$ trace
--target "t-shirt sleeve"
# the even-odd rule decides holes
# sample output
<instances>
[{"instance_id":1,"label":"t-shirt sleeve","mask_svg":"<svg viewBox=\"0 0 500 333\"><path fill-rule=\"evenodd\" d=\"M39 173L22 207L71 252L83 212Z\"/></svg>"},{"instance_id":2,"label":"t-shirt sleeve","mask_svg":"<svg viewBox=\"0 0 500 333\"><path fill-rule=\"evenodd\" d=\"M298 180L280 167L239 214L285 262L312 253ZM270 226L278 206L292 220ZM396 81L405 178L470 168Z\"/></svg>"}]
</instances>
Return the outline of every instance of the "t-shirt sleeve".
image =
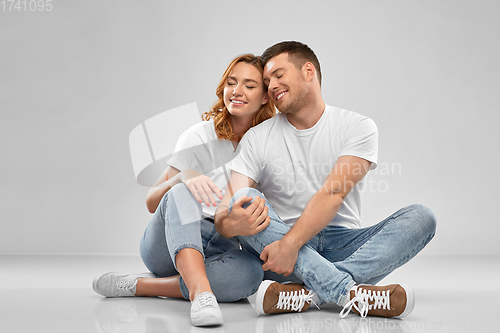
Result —
<instances>
[{"instance_id":1,"label":"t-shirt sleeve","mask_svg":"<svg viewBox=\"0 0 500 333\"><path fill-rule=\"evenodd\" d=\"M351 155L365 159L372 162L371 169L375 169L377 166L378 152L378 130L376 124L372 119L365 117L357 119L349 123L345 131L345 135L339 156Z\"/></svg>"},{"instance_id":2,"label":"t-shirt sleeve","mask_svg":"<svg viewBox=\"0 0 500 333\"><path fill-rule=\"evenodd\" d=\"M231 169L248 177L252 179L257 183L259 183L262 169L259 162L259 157L257 153L257 136L253 130L249 130L243 137L239 144L239 152L237 156L233 159Z\"/></svg>"},{"instance_id":3,"label":"t-shirt sleeve","mask_svg":"<svg viewBox=\"0 0 500 333\"><path fill-rule=\"evenodd\" d=\"M188 169L194 170L202 173L202 166L198 164L201 151L204 151L203 146L207 144L203 142L201 133L196 132L198 131L202 131L203 127L191 127L184 132L177 140L174 151L171 157L168 159L167 164L181 171Z\"/></svg>"}]
</instances>

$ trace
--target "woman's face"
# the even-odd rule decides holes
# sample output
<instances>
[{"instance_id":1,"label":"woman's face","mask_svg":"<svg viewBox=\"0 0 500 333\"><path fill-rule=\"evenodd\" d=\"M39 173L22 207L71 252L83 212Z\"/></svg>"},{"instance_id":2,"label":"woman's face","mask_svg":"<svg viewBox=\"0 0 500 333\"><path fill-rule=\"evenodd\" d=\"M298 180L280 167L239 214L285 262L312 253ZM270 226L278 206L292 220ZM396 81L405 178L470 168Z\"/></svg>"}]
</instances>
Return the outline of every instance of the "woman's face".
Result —
<instances>
[{"instance_id":1,"label":"woman's face","mask_svg":"<svg viewBox=\"0 0 500 333\"><path fill-rule=\"evenodd\" d=\"M258 69L252 65L244 62L239 62L234 67L232 71L227 78L223 97L224 103L229 112L232 116L241 117L241 116L253 119L254 115L258 112L263 104L267 103L267 95L264 91L262 76Z\"/></svg>"}]
</instances>

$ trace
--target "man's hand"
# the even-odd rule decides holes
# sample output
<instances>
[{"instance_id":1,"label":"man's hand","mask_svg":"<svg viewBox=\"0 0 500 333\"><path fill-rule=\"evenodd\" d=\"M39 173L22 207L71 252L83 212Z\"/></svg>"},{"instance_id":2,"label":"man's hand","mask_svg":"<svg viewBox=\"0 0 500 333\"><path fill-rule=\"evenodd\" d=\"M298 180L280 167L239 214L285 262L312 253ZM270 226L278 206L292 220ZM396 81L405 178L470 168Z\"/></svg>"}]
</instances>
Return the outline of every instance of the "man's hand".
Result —
<instances>
[{"instance_id":1,"label":"man's hand","mask_svg":"<svg viewBox=\"0 0 500 333\"><path fill-rule=\"evenodd\" d=\"M246 208L242 207L244 203L249 202L254 198L251 197L243 196L234 202L230 214L224 218L223 227L225 236L230 237L239 235L244 236L248 236L256 234L266 228L270 222L270 218L268 215L268 207L265 206L265 199L261 198L257 196L254 201Z\"/></svg>"},{"instance_id":2,"label":"man's hand","mask_svg":"<svg viewBox=\"0 0 500 333\"><path fill-rule=\"evenodd\" d=\"M299 248L293 244L289 244L285 238L281 239L283 240L276 241L266 246L263 250L259 258L265 262L262 267L264 271L270 270L279 274L283 274L284 276L288 276L293 272L295 264L297 259Z\"/></svg>"}]
</instances>

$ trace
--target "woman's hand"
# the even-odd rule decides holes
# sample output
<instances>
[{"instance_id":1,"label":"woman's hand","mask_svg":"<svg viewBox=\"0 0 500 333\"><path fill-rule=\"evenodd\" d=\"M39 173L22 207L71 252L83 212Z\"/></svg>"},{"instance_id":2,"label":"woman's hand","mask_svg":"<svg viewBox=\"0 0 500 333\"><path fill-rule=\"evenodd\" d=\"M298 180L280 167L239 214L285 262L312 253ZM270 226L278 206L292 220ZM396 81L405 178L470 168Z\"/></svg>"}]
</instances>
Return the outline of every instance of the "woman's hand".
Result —
<instances>
[{"instance_id":1,"label":"woman's hand","mask_svg":"<svg viewBox=\"0 0 500 333\"><path fill-rule=\"evenodd\" d=\"M222 193L215 183L208 177L197 172L193 170L185 170L181 173L183 173L182 181L190 191L195 198L197 200L201 203L204 202L209 208L211 203L216 208L216 201L214 197L214 193L220 199L222 199Z\"/></svg>"}]
</instances>

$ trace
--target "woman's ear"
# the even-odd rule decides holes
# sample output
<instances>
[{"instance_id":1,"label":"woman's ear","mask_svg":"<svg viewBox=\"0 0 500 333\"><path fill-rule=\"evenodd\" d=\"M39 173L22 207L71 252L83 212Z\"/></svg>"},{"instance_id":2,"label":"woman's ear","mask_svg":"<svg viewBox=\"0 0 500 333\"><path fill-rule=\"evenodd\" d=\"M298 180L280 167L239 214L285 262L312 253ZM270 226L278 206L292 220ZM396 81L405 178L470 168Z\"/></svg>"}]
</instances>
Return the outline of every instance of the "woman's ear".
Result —
<instances>
[{"instance_id":1,"label":"woman's ear","mask_svg":"<svg viewBox=\"0 0 500 333\"><path fill-rule=\"evenodd\" d=\"M267 93L265 93L263 98L262 105L266 104L267 102L268 104L268 97Z\"/></svg>"}]
</instances>

